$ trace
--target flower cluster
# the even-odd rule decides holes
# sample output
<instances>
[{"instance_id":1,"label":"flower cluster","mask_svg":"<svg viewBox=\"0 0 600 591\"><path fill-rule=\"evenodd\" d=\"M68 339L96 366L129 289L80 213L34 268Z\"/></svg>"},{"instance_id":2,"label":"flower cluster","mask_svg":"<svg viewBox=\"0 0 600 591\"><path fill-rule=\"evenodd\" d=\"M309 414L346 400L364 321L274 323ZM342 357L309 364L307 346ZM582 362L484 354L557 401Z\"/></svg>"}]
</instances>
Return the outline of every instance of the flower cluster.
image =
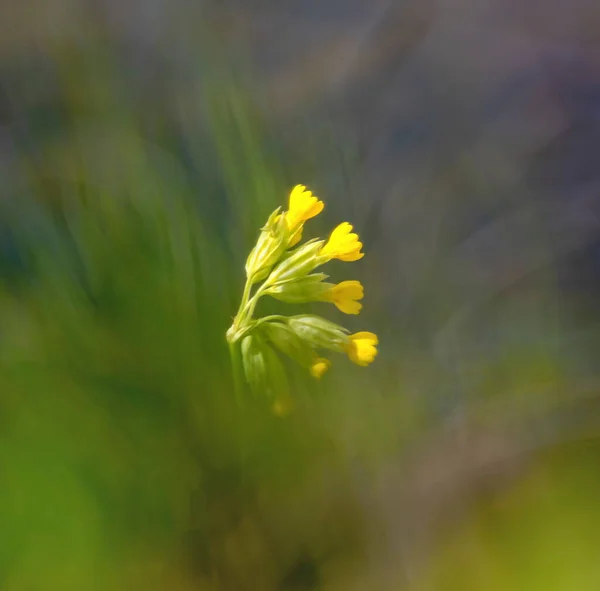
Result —
<instances>
[{"instance_id":1,"label":"flower cluster","mask_svg":"<svg viewBox=\"0 0 600 591\"><path fill-rule=\"evenodd\" d=\"M242 359L246 378L251 386L262 387L270 381L266 378L283 372L276 350L291 358L307 369L314 378L320 378L329 368L332 363L319 352L324 350L346 354L351 361L361 366L370 365L377 353L378 336L370 332L351 334L343 327L315 315L307 314L292 316L268 316L254 320L253 315L258 300L266 295L288 303L330 302L345 314L358 314L362 308L363 286L356 280L343 281L337 284L327 282L328 276L314 270L332 260L357 261L363 257L362 244L350 224L345 221L336 227L327 240L313 239L300 245L305 222L319 214L325 204L302 185L297 185L290 193L287 211L276 210L271 214L246 262L245 268L247 279L239 310L227 334L229 344L241 343Z\"/></svg>"}]
</instances>

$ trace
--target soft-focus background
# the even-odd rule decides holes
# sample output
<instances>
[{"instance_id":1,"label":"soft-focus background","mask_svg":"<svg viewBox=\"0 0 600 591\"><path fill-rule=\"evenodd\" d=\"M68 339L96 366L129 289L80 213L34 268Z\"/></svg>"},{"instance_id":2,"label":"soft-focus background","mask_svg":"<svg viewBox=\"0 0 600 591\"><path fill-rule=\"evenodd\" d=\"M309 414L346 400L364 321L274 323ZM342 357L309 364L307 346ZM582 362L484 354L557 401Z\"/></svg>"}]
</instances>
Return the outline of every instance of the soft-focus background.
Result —
<instances>
[{"instance_id":1,"label":"soft-focus background","mask_svg":"<svg viewBox=\"0 0 600 591\"><path fill-rule=\"evenodd\" d=\"M272 590L393 591L597 591L600 587L600 370L600 5L592 0L176 0L27 0L0 4L0 590L5 591L268 591ZM293 410L282 418L272 412L271 401L257 397L236 406L224 334L239 302L244 262L260 227L296 183L305 184L328 203L325 212L310 224L311 235L322 235L343 219L356 224L368 256L352 266L332 265L334 279L359 278L367 288L363 314L349 319L323 306L314 309L357 330L372 330L380 336L380 355L367 370L340 359L319 384L297 376L292 389Z\"/></svg>"}]
</instances>

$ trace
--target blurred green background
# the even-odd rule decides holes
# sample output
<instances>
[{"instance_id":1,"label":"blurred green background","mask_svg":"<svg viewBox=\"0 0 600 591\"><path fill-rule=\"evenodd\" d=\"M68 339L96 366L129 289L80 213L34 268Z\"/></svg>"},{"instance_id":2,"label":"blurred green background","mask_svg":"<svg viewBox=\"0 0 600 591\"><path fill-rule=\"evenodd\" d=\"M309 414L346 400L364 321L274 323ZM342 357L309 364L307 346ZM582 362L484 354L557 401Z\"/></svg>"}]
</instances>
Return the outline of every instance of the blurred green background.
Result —
<instances>
[{"instance_id":1,"label":"blurred green background","mask_svg":"<svg viewBox=\"0 0 600 591\"><path fill-rule=\"evenodd\" d=\"M500 66L490 75L488 94L475 83L478 69L450 70L441 58L453 43L451 18L410 3L399 13L383 11L358 37L362 13L328 4L298 14L294 3L248 8L211 2L154 13L148 5L127 18L148 15L154 45L136 35L109 10L63 8L47 18L57 30L7 8L0 54L0 277L0 587L1 591L186 590L282 590L289 589L454 591L460 589L597 590L600 571L595 555L599 528L598 252L597 201L589 175L594 166L553 176L596 145L564 138L567 118L570 99L541 96L530 71L517 78L518 90L495 87ZM267 217L297 183L307 184L328 206L309 226L310 237L324 235L343 219L356 225L368 253L356 266L330 265L334 280L360 278L366 289L364 313L350 320L323 304L311 309L356 330L372 330L380 336L380 356L367 370L338 359L318 384L290 367L291 391L281 393L291 412L278 417L266 396L235 400L225 334L240 300L244 261ZM405 78L389 78L397 60L406 65ZM373 103L387 78L390 99ZM522 123L541 111L536 125ZM578 116L589 104L575 101Z\"/></svg>"}]
</instances>

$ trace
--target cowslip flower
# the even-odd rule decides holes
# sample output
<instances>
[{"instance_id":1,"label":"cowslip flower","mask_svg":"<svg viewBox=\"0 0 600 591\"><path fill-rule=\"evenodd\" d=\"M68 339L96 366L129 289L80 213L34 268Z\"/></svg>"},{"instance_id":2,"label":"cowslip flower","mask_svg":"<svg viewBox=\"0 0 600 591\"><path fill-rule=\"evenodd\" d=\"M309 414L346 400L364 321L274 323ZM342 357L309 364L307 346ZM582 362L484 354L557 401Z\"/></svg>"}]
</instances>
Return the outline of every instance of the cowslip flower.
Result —
<instances>
[{"instance_id":1,"label":"cowslip flower","mask_svg":"<svg viewBox=\"0 0 600 591\"><path fill-rule=\"evenodd\" d=\"M303 227L304 222L318 215L324 209L324 203L303 185L296 185L291 192L289 198L288 211L283 214L290 234L290 240L289 245L293 246L301 240Z\"/></svg>"},{"instance_id":2,"label":"cowslip flower","mask_svg":"<svg viewBox=\"0 0 600 591\"><path fill-rule=\"evenodd\" d=\"M333 303L342 313L357 315L360 311L363 305L357 301L362 299L364 295L364 290L362 285L359 281L353 280L343 281L337 285L333 285L321 295L321 300Z\"/></svg>"},{"instance_id":3,"label":"cowslip flower","mask_svg":"<svg viewBox=\"0 0 600 591\"><path fill-rule=\"evenodd\" d=\"M303 276L298 279L277 283L267 289L265 293L275 298L288 303L329 302L334 304L339 310L346 314L358 314L362 308L362 304L357 301L363 299L364 291L362 284L357 280L343 281L337 285L324 281L328 276L322 273Z\"/></svg>"},{"instance_id":4,"label":"cowslip flower","mask_svg":"<svg viewBox=\"0 0 600 591\"><path fill-rule=\"evenodd\" d=\"M326 261L333 259L337 259L348 262L360 260L365 255L361 251L362 245L357 234L352 232L353 226L347 222L343 222L334 229L329 238L322 248L320 252L321 257Z\"/></svg>"},{"instance_id":5,"label":"cowslip flower","mask_svg":"<svg viewBox=\"0 0 600 591\"><path fill-rule=\"evenodd\" d=\"M349 336L349 342L346 349L347 355L351 361L360 366L367 366L374 361L377 354L377 350L378 338L373 332L359 332Z\"/></svg>"}]
</instances>

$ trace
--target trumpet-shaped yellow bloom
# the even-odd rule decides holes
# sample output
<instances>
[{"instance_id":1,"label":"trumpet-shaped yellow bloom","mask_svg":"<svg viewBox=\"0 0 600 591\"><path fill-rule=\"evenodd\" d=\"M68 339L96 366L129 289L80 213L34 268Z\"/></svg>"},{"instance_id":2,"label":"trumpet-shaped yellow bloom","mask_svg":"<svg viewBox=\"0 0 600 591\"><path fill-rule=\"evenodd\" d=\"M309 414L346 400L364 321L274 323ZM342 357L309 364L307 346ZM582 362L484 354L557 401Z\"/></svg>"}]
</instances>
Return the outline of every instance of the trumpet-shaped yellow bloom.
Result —
<instances>
[{"instance_id":1,"label":"trumpet-shaped yellow bloom","mask_svg":"<svg viewBox=\"0 0 600 591\"><path fill-rule=\"evenodd\" d=\"M324 209L324 203L315 196L303 185L296 185L289 195L289 208L285 215L288 228L292 233L295 230L306 221L318 215Z\"/></svg>"},{"instance_id":2,"label":"trumpet-shaped yellow bloom","mask_svg":"<svg viewBox=\"0 0 600 591\"><path fill-rule=\"evenodd\" d=\"M315 196L303 185L296 185L290 194L289 199L288 211L283 214L290 234L288 246L293 247L302 239L303 227L304 222L318 215L324 209L324 203Z\"/></svg>"},{"instance_id":3,"label":"trumpet-shaped yellow bloom","mask_svg":"<svg viewBox=\"0 0 600 591\"><path fill-rule=\"evenodd\" d=\"M347 355L351 361L360 366L366 366L372 363L377 353L378 338L374 333L368 332L359 332L349 336L350 341L347 348Z\"/></svg>"},{"instance_id":4,"label":"trumpet-shaped yellow bloom","mask_svg":"<svg viewBox=\"0 0 600 591\"><path fill-rule=\"evenodd\" d=\"M336 258L340 260L349 262L358 260L362 258L365 254L360 252L362 245L357 234L352 232L353 226L347 222L343 222L334 229L327 242L321 250L320 254L328 260Z\"/></svg>"},{"instance_id":5,"label":"trumpet-shaped yellow bloom","mask_svg":"<svg viewBox=\"0 0 600 591\"><path fill-rule=\"evenodd\" d=\"M357 301L364 297L364 290L362 285L359 281L353 280L345 281L331 287L328 291L323 294L324 299L331 302L341 311L346 314L358 314L362 308L362 304Z\"/></svg>"},{"instance_id":6,"label":"trumpet-shaped yellow bloom","mask_svg":"<svg viewBox=\"0 0 600 591\"><path fill-rule=\"evenodd\" d=\"M331 364L329 360L325 358L317 357L313 362L310 368L311 375L317 379L320 379L326 372L329 368Z\"/></svg>"}]
</instances>

